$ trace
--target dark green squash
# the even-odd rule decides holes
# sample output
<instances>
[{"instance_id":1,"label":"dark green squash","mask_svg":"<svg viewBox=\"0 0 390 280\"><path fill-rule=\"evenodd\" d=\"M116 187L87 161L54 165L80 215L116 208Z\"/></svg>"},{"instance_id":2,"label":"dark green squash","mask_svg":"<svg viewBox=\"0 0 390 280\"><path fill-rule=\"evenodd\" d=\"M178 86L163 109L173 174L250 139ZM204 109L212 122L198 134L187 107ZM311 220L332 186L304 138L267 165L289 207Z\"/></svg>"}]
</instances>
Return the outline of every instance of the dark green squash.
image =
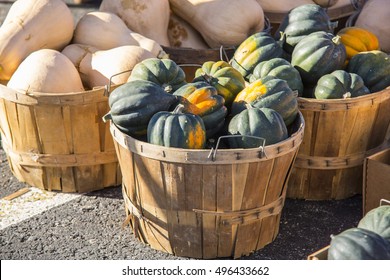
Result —
<instances>
[{"instance_id":1,"label":"dark green squash","mask_svg":"<svg viewBox=\"0 0 390 280\"><path fill-rule=\"evenodd\" d=\"M269 108L254 108L247 104L247 108L230 120L228 127L228 131L229 135L241 135L244 137L233 137L229 138L229 144L231 148L255 148L264 145L263 140L246 136L259 137L265 139L265 145L272 145L288 138L288 132L285 124L280 114L274 110Z\"/></svg>"},{"instance_id":2,"label":"dark green squash","mask_svg":"<svg viewBox=\"0 0 390 280\"><path fill-rule=\"evenodd\" d=\"M203 121L199 116L187 113L183 113L184 106L180 103L173 112L159 112L152 116L147 128L147 138L149 143L162 146L189 149L200 149L204 148L206 141L206 132Z\"/></svg>"},{"instance_id":3,"label":"dark green squash","mask_svg":"<svg viewBox=\"0 0 390 280\"><path fill-rule=\"evenodd\" d=\"M347 68L348 72L357 74L363 79L365 84L369 89L372 93L380 91L384 89L390 85L390 60L389 55L384 52L376 50L376 51L361 52L353 56L349 61Z\"/></svg>"},{"instance_id":4,"label":"dark green squash","mask_svg":"<svg viewBox=\"0 0 390 280\"><path fill-rule=\"evenodd\" d=\"M246 109L246 104L250 104L254 107L261 108L270 108L276 110L283 118L287 126L291 124L295 119L298 113L297 93L290 88L285 80L279 79L272 76L264 76L266 77L256 80L250 84L237 95L232 105L232 115L235 115Z\"/></svg>"},{"instance_id":5,"label":"dark green squash","mask_svg":"<svg viewBox=\"0 0 390 280\"><path fill-rule=\"evenodd\" d=\"M318 5L314 4L307 4L305 5L301 5L289 11L284 17L278 29L275 33L275 39L283 41L283 49L288 53L292 53L295 47L305 36L318 31L333 33L334 29L337 25L337 21L336 23L331 22L330 18L325 9Z\"/></svg>"},{"instance_id":6,"label":"dark green squash","mask_svg":"<svg viewBox=\"0 0 390 280\"><path fill-rule=\"evenodd\" d=\"M360 228L350 228L337 235L331 236L331 242L328 251L328 260L390 260L390 243L385 239L379 235L371 231Z\"/></svg>"},{"instance_id":7,"label":"dark green squash","mask_svg":"<svg viewBox=\"0 0 390 280\"><path fill-rule=\"evenodd\" d=\"M150 119L156 112L169 110L172 106L176 106L180 102L180 97L166 93L160 86L150 81L136 80L137 81L128 82L114 89L111 93L108 100L110 108L110 112L105 117L105 119L111 119L116 126L123 132L131 136L135 136L146 135L146 130Z\"/></svg>"},{"instance_id":8,"label":"dark green squash","mask_svg":"<svg viewBox=\"0 0 390 280\"><path fill-rule=\"evenodd\" d=\"M334 99L351 98L360 96L365 95L370 93L369 89L365 86L362 78L358 75L353 73L349 73L343 70L337 70L333 72L325 75L319 79L315 88L314 92L314 96L318 99Z\"/></svg>"},{"instance_id":9,"label":"dark green squash","mask_svg":"<svg viewBox=\"0 0 390 280\"><path fill-rule=\"evenodd\" d=\"M234 68L228 63L224 61L208 61L203 63L202 67L196 70L195 75L193 82L203 81L208 83L217 89L219 95L221 95L225 100L225 105L229 107L233 101L235 97L245 86L245 82L244 78L240 72Z\"/></svg>"},{"instance_id":10,"label":"dark green squash","mask_svg":"<svg viewBox=\"0 0 390 280\"><path fill-rule=\"evenodd\" d=\"M294 68L286 59L282 58L274 58L267 61L260 62L254 69L252 74L249 77L249 82L251 83L258 79L262 78L269 75L286 81L290 88L297 91L299 96L301 96L303 92L303 85L302 80L300 74L297 69Z\"/></svg>"},{"instance_id":11,"label":"dark green squash","mask_svg":"<svg viewBox=\"0 0 390 280\"><path fill-rule=\"evenodd\" d=\"M380 235L384 238L388 240L390 243L390 205L383 205L369 211L359 222L358 227L359 228L370 230Z\"/></svg>"},{"instance_id":12,"label":"dark green squash","mask_svg":"<svg viewBox=\"0 0 390 280\"><path fill-rule=\"evenodd\" d=\"M189 103L181 102L185 105L184 112L193 114L197 115L201 117L204 123L206 130L206 134L207 138L211 137L220 130L224 123L227 113L227 109L224 104L225 100L220 94L219 96L217 89L205 82L196 82L192 83L189 83L183 86L173 93L186 99Z\"/></svg>"},{"instance_id":13,"label":"dark green squash","mask_svg":"<svg viewBox=\"0 0 390 280\"><path fill-rule=\"evenodd\" d=\"M316 84L321 77L334 71L344 69L346 58L346 51L345 47L341 42L339 36L334 36L333 34L322 31L319 31L306 36L296 46L292 54L291 63L299 72L304 84Z\"/></svg>"},{"instance_id":14,"label":"dark green squash","mask_svg":"<svg viewBox=\"0 0 390 280\"><path fill-rule=\"evenodd\" d=\"M277 57L282 57L284 54L283 50L279 43L269 34L265 32L260 32L252 35L242 42L236 50L230 63L231 63L232 67L238 70L242 74L245 79L247 79L247 76L253 72L253 70L258 63Z\"/></svg>"},{"instance_id":15,"label":"dark green squash","mask_svg":"<svg viewBox=\"0 0 390 280\"><path fill-rule=\"evenodd\" d=\"M185 73L182 68L177 65L173 60L169 59L150 58L146 59L135 65L127 81L141 80L145 80L153 82L159 85L168 93L172 93L180 87L186 83Z\"/></svg>"}]
</instances>

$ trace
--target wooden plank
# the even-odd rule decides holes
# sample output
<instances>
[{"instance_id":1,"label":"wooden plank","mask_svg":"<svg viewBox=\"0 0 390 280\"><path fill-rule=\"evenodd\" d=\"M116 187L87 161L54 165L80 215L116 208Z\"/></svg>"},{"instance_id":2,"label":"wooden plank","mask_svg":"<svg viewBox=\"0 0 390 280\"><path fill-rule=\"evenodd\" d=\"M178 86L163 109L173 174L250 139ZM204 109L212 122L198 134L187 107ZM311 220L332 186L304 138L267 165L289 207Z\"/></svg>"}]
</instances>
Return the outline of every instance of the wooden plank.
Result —
<instances>
[{"instance_id":1,"label":"wooden plank","mask_svg":"<svg viewBox=\"0 0 390 280\"><path fill-rule=\"evenodd\" d=\"M217 188L216 181L217 175L216 170L216 166L203 165L202 168L202 203L203 201L202 210L217 211ZM218 257L218 246L217 223L217 218L213 215L203 215L202 219L203 231L203 238L202 242L203 256L204 259L210 259Z\"/></svg>"},{"instance_id":2,"label":"wooden plank","mask_svg":"<svg viewBox=\"0 0 390 280\"><path fill-rule=\"evenodd\" d=\"M4 200L10 201L21 196L30 191L32 190L28 187L26 187L21 189L20 189L17 191L9 195L2 198Z\"/></svg>"},{"instance_id":3,"label":"wooden plank","mask_svg":"<svg viewBox=\"0 0 390 280\"><path fill-rule=\"evenodd\" d=\"M232 198L233 194L232 187L232 169L231 165L218 165L216 169L217 175L216 183L217 193L217 211L219 212L232 211ZM220 223L216 225L219 227L218 243L218 247L217 249L219 257L227 257L232 256L233 252L233 246L234 244L232 236L232 230L231 225L224 225Z\"/></svg>"},{"instance_id":4,"label":"wooden plank","mask_svg":"<svg viewBox=\"0 0 390 280\"><path fill-rule=\"evenodd\" d=\"M264 162L250 164L247 176L248 176L245 187L241 210L246 210L256 208L263 206L263 200L267 187L273 164L272 160ZM237 233L234 257L236 258L244 255L248 255L256 250L257 244L262 223L260 219L249 224L240 225Z\"/></svg>"},{"instance_id":5,"label":"wooden plank","mask_svg":"<svg viewBox=\"0 0 390 280\"><path fill-rule=\"evenodd\" d=\"M138 205L134 205L140 209L142 214L148 221L140 220L140 227L148 243L154 248L168 253L173 254L173 250L169 238L169 229L167 225L169 224L169 202L167 197L170 185L166 178L169 174L166 173L166 168L158 161L142 157L138 155L134 155L134 164L136 191L136 201Z\"/></svg>"}]
</instances>

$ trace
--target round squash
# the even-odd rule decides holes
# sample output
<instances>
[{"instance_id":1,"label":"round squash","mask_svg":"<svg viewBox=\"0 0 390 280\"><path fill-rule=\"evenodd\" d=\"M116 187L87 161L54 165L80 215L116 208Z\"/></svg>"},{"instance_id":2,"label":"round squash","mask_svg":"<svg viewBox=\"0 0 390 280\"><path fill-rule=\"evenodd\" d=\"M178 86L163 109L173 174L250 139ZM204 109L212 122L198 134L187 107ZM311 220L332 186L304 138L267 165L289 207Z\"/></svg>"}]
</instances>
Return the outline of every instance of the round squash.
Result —
<instances>
[{"instance_id":1,"label":"round squash","mask_svg":"<svg viewBox=\"0 0 390 280\"><path fill-rule=\"evenodd\" d=\"M333 34L322 31L318 31L308 35L297 44L292 54L291 64L299 71L304 84L316 84L319 78L336 70L343 69L346 61L346 51L345 47L341 42L339 36L334 36Z\"/></svg>"},{"instance_id":2,"label":"round squash","mask_svg":"<svg viewBox=\"0 0 390 280\"><path fill-rule=\"evenodd\" d=\"M390 243L379 235L369 230L361 228L352 228L344 231L339 234L332 237L329 249L328 250L328 260L390 260Z\"/></svg>"},{"instance_id":3,"label":"round squash","mask_svg":"<svg viewBox=\"0 0 390 280\"><path fill-rule=\"evenodd\" d=\"M358 75L353 73L349 73L343 70L337 70L329 74L324 75L319 79L314 91L315 98L320 99L332 99L351 98L361 96L370 93L369 89L365 86L362 78Z\"/></svg>"},{"instance_id":4,"label":"round squash","mask_svg":"<svg viewBox=\"0 0 390 280\"><path fill-rule=\"evenodd\" d=\"M31 53L31 54L26 57L11 77L7 84L9 88L26 92L62 93L80 92L85 90L84 89L81 78L76 68L68 57L58 51L50 49L41 49Z\"/></svg>"},{"instance_id":5,"label":"round squash","mask_svg":"<svg viewBox=\"0 0 390 280\"><path fill-rule=\"evenodd\" d=\"M341 41L344 45L346 47L347 61L353 56L360 52L375 50L379 50L380 49L379 45L379 41L375 34L365 29L357 27L346 27L338 31L337 35L341 37Z\"/></svg>"},{"instance_id":6,"label":"round squash","mask_svg":"<svg viewBox=\"0 0 390 280\"><path fill-rule=\"evenodd\" d=\"M363 79L365 84L369 89L372 93L383 90L390 85L390 60L389 55L381 51L376 50L376 51L361 52L352 57L348 64L347 69L348 72L357 74Z\"/></svg>"},{"instance_id":7,"label":"round squash","mask_svg":"<svg viewBox=\"0 0 390 280\"><path fill-rule=\"evenodd\" d=\"M167 112L165 111L156 113L151 119L147 128L147 134L148 142L156 145L188 149L200 149L204 148L206 141L206 132L203 121L199 116L192 114L183 112L184 106L180 103L173 112Z\"/></svg>"},{"instance_id":8,"label":"round squash","mask_svg":"<svg viewBox=\"0 0 390 280\"><path fill-rule=\"evenodd\" d=\"M288 138L288 134L286 126L280 114L274 110L269 108L255 108L249 105L248 104L247 108L240 113L234 116L230 121L228 127L228 131L229 135L242 135L243 137L233 137L229 138L229 144L231 148L254 148L259 147L265 143L265 145L272 145ZM254 137L264 138L264 140L259 139ZM246 136L254 136L252 137L245 137Z\"/></svg>"},{"instance_id":9,"label":"round squash","mask_svg":"<svg viewBox=\"0 0 390 280\"><path fill-rule=\"evenodd\" d=\"M298 110L297 93L290 88L285 80L280 79L270 76L265 77L257 80L250 84L237 95L232 105L232 115L235 115L246 109L246 104L249 104L254 107L259 108L271 108L277 111L281 115L287 126L291 124L295 120Z\"/></svg>"},{"instance_id":10,"label":"round squash","mask_svg":"<svg viewBox=\"0 0 390 280\"><path fill-rule=\"evenodd\" d=\"M283 56L283 50L282 48L271 35L265 32L260 32L252 35L242 42L236 50L230 63L231 63L232 67L236 69L241 73L243 77L247 79L247 76L253 72L253 70L258 63L274 58Z\"/></svg>"},{"instance_id":11,"label":"round squash","mask_svg":"<svg viewBox=\"0 0 390 280\"><path fill-rule=\"evenodd\" d=\"M223 97L219 95L217 89L207 83L203 82L195 82L193 83L189 83L183 86L174 92L174 95L180 96L185 98L189 103L189 105L185 105L184 112L193 114L197 115L201 117L204 123L206 131L206 137L209 138L219 131L224 124L227 113L227 109L224 103L225 101Z\"/></svg>"},{"instance_id":12,"label":"round squash","mask_svg":"<svg viewBox=\"0 0 390 280\"><path fill-rule=\"evenodd\" d=\"M245 81L241 73L230 65L230 64L224 61L208 61L203 63L202 67L196 70L195 75L193 82L201 81L206 82L217 89L219 95L221 95L225 100L226 106L230 107L233 101L236 96L245 86Z\"/></svg>"},{"instance_id":13,"label":"round squash","mask_svg":"<svg viewBox=\"0 0 390 280\"><path fill-rule=\"evenodd\" d=\"M155 83L160 85L167 93L172 93L186 83L185 73L172 59L167 59L149 58L135 65L127 81L142 80L147 80Z\"/></svg>"},{"instance_id":14,"label":"round squash","mask_svg":"<svg viewBox=\"0 0 390 280\"><path fill-rule=\"evenodd\" d=\"M384 238L390 242L390 205L383 205L369 211L359 222L357 227L365 229L370 230L380 235Z\"/></svg>"},{"instance_id":15,"label":"round squash","mask_svg":"<svg viewBox=\"0 0 390 280\"><path fill-rule=\"evenodd\" d=\"M157 84L149 81L141 80L135 80L119 86L112 91L109 97L110 112L106 115L105 119L111 119L116 126L123 132L133 137L146 135L148 123L153 115L158 112L170 110L171 108L179 103L180 99L176 96L167 93Z\"/></svg>"},{"instance_id":16,"label":"round squash","mask_svg":"<svg viewBox=\"0 0 390 280\"><path fill-rule=\"evenodd\" d=\"M337 24L331 22L326 10L319 5L315 4L305 4L307 5L302 5L295 8L285 15L278 29L275 34L275 39L283 41L283 48L286 52L291 54L298 43L309 34L319 31L322 31L332 33Z\"/></svg>"},{"instance_id":17,"label":"round squash","mask_svg":"<svg viewBox=\"0 0 390 280\"><path fill-rule=\"evenodd\" d=\"M300 74L297 69L294 68L286 59L282 58L274 58L267 61L260 62L253 70L253 74L249 76L249 82L253 82L258 79L259 79L268 75L273 76L277 78L285 80L291 89L297 91L299 96L301 96L303 92L303 83Z\"/></svg>"}]
</instances>

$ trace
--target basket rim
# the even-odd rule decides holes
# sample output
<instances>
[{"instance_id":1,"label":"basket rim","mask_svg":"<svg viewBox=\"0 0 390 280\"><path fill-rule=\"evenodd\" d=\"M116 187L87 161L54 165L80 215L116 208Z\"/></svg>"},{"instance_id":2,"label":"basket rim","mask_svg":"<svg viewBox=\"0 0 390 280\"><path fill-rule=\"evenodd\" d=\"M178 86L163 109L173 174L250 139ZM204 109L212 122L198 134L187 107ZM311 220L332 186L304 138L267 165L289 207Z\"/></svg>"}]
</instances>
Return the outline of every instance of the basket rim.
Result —
<instances>
[{"instance_id":1,"label":"basket rim","mask_svg":"<svg viewBox=\"0 0 390 280\"><path fill-rule=\"evenodd\" d=\"M305 123L302 113L298 112L297 121L297 128L290 137L280 142L270 145L264 147L264 149L255 148L243 149L219 149L216 158L211 158L210 156L214 149L186 149L167 147L157 145L138 140L120 131L111 120L110 125L110 130L115 143L134 153L149 158L169 162L196 164L221 164L244 163L271 160L293 152L297 153L303 138Z\"/></svg>"},{"instance_id":2,"label":"basket rim","mask_svg":"<svg viewBox=\"0 0 390 280\"><path fill-rule=\"evenodd\" d=\"M298 105L300 110L307 110L309 109L314 110L325 111L346 110L351 109L357 107L367 107L384 102L390 98L390 86L385 89L377 92L357 97L352 98L340 99L318 99L314 98L298 97Z\"/></svg>"}]
</instances>

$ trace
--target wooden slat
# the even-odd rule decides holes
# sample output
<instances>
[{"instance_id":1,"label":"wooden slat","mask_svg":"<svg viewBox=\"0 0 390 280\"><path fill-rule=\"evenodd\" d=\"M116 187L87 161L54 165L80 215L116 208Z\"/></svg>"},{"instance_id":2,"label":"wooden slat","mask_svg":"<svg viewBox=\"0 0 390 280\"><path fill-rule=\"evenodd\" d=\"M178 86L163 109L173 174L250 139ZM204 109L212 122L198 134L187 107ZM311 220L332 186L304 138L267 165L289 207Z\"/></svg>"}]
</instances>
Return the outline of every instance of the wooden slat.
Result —
<instances>
[{"instance_id":1,"label":"wooden slat","mask_svg":"<svg viewBox=\"0 0 390 280\"><path fill-rule=\"evenodd\" d=\"M17 191L13 193L2 198L4 200L5 200L9 201L21 196L26 193L30 191L31 189L27 187L20 189Z\"/></svg>"}]
</instances>

